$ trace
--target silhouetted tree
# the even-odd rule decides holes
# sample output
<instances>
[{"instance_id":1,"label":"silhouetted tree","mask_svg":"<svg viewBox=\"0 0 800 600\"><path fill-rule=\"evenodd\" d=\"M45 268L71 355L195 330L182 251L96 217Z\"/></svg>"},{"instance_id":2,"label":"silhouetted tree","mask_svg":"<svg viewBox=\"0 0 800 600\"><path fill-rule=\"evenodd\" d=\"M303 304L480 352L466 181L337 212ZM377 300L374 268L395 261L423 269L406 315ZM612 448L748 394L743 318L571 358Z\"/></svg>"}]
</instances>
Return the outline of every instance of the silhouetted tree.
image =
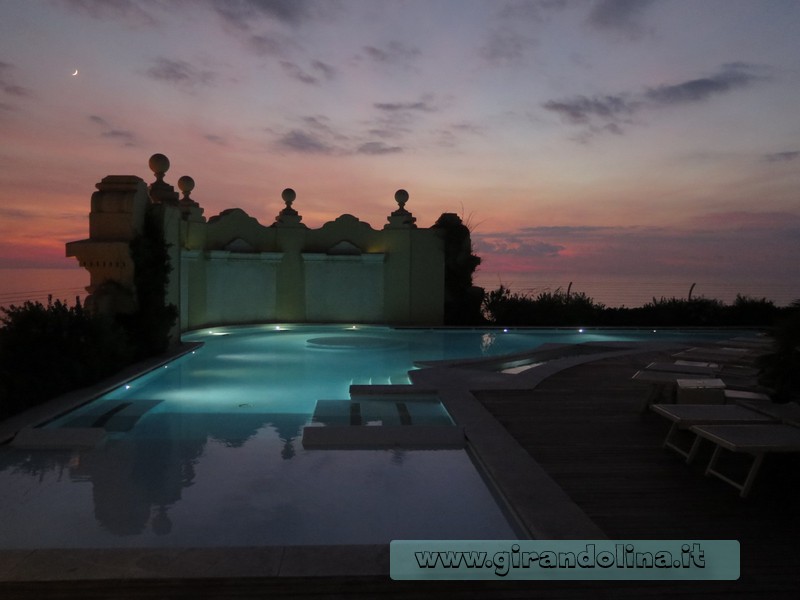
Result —
<instances>
[{"instance_id":1,"label":"silhouetted tree","mask_svg":"<svg viewBox=\"0 0 800 600\"><path fill-rule=\"evenodd\" d=\"M481 310L484 290L473 285L473 274L481 262L480 257L472 253L472 248L470 230L455 213L443 213L432 227L441 230L445 246L445 295L444 320L446 325L470 325L484 322Z\"/></svg>"},{"instance_id":2,"label":"silhouetted tree","mask_svg":"<svg viewBox=\"0 0 800 600\"><path fill-rule=\"evenodd\" d=\"M775 399L782 402L797 400L800 395L800 300L796 300L791 304L789 314L773 328L770 334L774 342L774 347L772 352L762 357L759 361L759 382L775 390Z\"/></svg>"},{"instance_id":3,"label":"silhouetted tree","mask_svg":"<svg viewBox=\"0 0 800 600\"><path fill-rule=\"evenodd\" d=\"M118 316L119 321L127 330L137 358L142 358L158 354L166 350L169 344L169 333L177 318L178 312L174 305L166 303L166 292L172 267L163 231L162 216L157 205L150 204L147 209L142 233L131 241L130 249L135 268L134 281L138 308L133 314Z\"/></svg>"}]
</instances>

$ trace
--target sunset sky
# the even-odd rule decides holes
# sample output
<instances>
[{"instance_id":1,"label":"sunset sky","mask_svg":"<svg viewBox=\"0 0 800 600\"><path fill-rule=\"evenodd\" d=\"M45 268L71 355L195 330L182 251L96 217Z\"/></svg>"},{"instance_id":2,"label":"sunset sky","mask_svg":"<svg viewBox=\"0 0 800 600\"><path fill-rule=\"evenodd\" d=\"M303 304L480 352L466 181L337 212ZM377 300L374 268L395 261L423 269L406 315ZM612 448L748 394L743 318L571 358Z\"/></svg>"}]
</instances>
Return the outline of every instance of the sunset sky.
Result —
<instances>
[{"instance_id":1,"label":"sunset sky","mask_svg":"<svg viewBox=\"0 0 800 600\"><path fill-rule=\"evenodd\" d=\"M170 157L169 184L188 174L197 181L193 196L210 216L236 206L268 225L282 207L280 190L293 186L304 224L314 227L348 212L380 229L395 206L394 190L406 188L419 226L430 226L442 212L458 212L472 227L475 250L483 259L478 279L483 283L616 278L718 282L754 295L776 285L792 297L800 297L800 6L796 0L52 0L0 0L0 268L67 267L63 243L87 237L89 201L95 183L107 174L132 174L152 182L146 160L157 151Z\"/></svg>"}]
</instances>

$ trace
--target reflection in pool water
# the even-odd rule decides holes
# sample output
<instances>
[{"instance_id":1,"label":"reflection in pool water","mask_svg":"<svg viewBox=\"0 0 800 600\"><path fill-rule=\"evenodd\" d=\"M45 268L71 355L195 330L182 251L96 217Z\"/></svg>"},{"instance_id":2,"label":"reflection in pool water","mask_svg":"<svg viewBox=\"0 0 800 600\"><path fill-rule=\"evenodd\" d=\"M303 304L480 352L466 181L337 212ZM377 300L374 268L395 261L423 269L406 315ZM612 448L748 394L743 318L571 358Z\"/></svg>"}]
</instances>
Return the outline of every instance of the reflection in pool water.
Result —
<instances>
[{"instance_id":1,"label":"reflection in pool water","mask_svg":"<svg viewBox=\"0 0 800 600\"><path fill-rule=\"evenodd\" d=\"M101 427L108 432L105 443L91 450L0 449L0 548L56 547L187 546L384 543L394 539L508 539L516 536L466 451L458 450L304 450L301 443L302 428L309 424L318 400L347 400L350 384L408 383L407 372L414 360L431 360L516 352L549 341L588 341L573 331L524 333L512 332L390 330L385 328L289 327L277 330L274 326L212 330L187 335L187 339L206 341L205 347L118 389L46 426L51 427ZM623 333L621 339L641 339L645 333ZM600 342L606 334L593 334Z\"/></svg>"}]
</instances>

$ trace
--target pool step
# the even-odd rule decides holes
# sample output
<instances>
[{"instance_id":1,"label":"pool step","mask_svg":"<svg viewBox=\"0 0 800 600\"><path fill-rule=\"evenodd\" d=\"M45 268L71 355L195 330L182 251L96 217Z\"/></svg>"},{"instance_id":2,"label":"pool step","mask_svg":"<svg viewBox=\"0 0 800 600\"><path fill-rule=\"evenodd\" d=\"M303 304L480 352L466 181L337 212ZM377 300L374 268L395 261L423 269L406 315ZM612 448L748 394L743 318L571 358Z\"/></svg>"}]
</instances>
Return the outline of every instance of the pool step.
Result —
<instances>
[{"instance_id":1,"label":"pool step","mask_svg":"<svg viewBox=\"0 0 800 600\"><path fill-rule=\"evenodd\" d=\"M409 385L411 382L407 373L400 373L387 376L365 377L354 377L351 381L351 385Z\"/></svg>"},{"instance_id":2,"label":"pool step","mask_svg":"<svg viewBox=\"0 0 800 600\"><path fill-rule=\"evenodd\" d=\"M137 400L99 402L89 410L78 415L64 424L62 428L99 428L111 432L126 432L131 430L143 415L162 402L162 400Z\"/></svg>"},{"instance_id":3,"label":"pool step","mask_svg":"<svg viewBox=\"0 0 800 600\"><path fill-rule=\"evenodd\" d=\"M407 402L401 397L361 399L357 401L343 400L318 400L312 418L312 422L328 426L443 426L454 426L452 421L440 402L433 400L418 400Z\"/></svg>"}]
</instances>

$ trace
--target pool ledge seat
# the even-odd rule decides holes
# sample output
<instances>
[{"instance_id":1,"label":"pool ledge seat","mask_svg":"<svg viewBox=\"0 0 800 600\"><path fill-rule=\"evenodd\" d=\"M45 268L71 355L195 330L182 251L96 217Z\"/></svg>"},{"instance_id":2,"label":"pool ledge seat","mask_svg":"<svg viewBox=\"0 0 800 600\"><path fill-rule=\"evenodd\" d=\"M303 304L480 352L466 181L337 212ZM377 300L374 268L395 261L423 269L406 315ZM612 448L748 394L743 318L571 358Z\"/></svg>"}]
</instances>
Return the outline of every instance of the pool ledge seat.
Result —
<instances>
[{"instance_id":1,"label":"pool ledge seat","mask_svg":"<svg viewBox=\"0 0 800 600\"><path fill-rule=\"evenodd\" d=\"M56 428L52 429L29 427L20 430L9 444L13 447L23 449L78 449L93 448L103 443L106 438L106 431L102 428Z\"/></svg>"}]
</instances>

